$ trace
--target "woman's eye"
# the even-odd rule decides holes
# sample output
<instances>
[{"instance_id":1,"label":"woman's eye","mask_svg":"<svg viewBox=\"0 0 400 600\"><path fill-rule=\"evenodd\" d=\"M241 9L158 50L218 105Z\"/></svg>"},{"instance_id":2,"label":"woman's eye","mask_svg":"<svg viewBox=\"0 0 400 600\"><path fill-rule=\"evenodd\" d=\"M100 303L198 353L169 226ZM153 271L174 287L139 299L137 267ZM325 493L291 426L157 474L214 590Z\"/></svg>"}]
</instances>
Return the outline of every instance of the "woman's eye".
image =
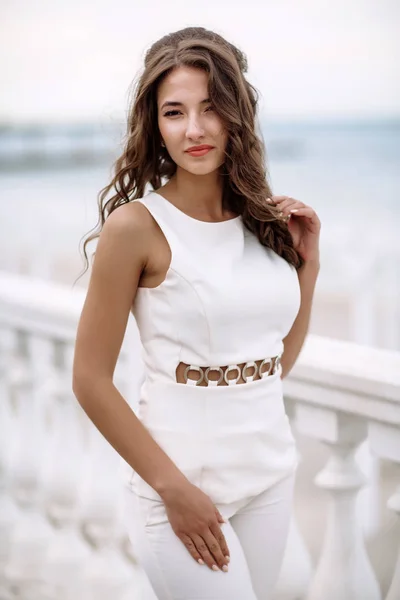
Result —
<instances>
[{"instance_id":1,"label":"woman's eye","mask_svg":"<svg viewBox=\"0 0 400 600\"><path fill-rule=\"evenodd\" d=\"M170 111L168 111L163 115L166 117L173 116L179 113L180 113L180 111L174 110ZM208 108L207 106L206 113L209 110L213 110L213 108L214 107L210 106Z\"/></svg>"}]
</instances>

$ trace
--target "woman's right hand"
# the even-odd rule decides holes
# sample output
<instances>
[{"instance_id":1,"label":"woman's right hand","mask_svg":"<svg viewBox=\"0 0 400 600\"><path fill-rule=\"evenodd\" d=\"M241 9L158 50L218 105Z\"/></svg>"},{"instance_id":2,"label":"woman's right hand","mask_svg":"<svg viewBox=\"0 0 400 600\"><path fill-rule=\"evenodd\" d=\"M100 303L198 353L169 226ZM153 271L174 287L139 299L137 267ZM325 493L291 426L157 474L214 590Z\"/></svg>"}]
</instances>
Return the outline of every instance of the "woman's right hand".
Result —
<instances>
[{"instance_id":1,"label":"woman's right hand","mask_svg":"<svg viewBox=\"0 0 400 600\"><path fill-rule=\"evenodd\" d=\"M230 556L226 541L219 523L226 522L209 497L197 487L189 482L185 482L185 484L164 492L162 496L168 518L174 532L183 543L193 558L201 564L205 563L210 569L227 571Z\"/></svg>"}]
</instances>

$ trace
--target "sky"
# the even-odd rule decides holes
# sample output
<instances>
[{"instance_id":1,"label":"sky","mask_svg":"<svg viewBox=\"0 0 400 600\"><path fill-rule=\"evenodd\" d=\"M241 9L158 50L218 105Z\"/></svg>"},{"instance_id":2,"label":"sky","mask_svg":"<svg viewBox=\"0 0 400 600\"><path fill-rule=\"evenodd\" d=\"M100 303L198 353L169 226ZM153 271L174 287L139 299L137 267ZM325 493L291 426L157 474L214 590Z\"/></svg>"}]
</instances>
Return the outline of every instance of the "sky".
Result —
<instances>
[{"instance_id":1,"label":"sky","mask_svg":"<svg viewBox=\"0 0 400 600\"><path fill-rule=\"evenodd\" d=\"M395 0L93 0L0 0L0 123L50 122L119 121L126 113L130 85L142 68L144 54L153 42L167 33L192 25L214 29L246 53L249 64L248 80L260 91L260 112L272 119L369 118L400 117L400 2Z\"/></svg>"}]
</instances>

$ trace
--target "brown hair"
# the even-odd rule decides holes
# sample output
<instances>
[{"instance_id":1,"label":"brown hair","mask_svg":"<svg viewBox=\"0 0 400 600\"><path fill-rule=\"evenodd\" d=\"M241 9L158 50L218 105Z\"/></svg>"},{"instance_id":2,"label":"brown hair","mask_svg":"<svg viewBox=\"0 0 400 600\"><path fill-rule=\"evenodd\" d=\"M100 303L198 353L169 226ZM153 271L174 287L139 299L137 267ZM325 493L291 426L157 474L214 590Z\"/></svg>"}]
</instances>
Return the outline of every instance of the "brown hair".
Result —
<instances>
[{"instance_id":1,"label":"brown hair","mask_svg":"<svg viewBox=\"0 0 400 600\"><path fill-rule=\"evenodd\" d=\"M258 95L257 90L244 78L248 68L246 56L238 49L218 34L201 27L188 27L163 37L153 44L145 55L144 70L140 77L128 113L127 131L122 154L113 165L114 176L110 184L101 190L98 196L99 218L93 233L89 234L83 246L85 261L84 273L88 267L86 244L99 236L107 216L121 205L144 196L146 186L149 182L154 190L160 188L162 176L170 179L176 172L176 166L165 147L161 146L161 138L157 122L157 90L160 83L172 70L180 66L188 66L205 70L209 76L209 99L226 127L228 138L225 151L225 161L221 168L223 179L223 206L241 215L245 226L258 237L261 244L272 249L297 269L304 263L294 246L286 221L279 217L278 208L266 201L272 193L267 177L267 169L265 163L264 145L255 130ZM106 197L112 189L116 192L106 202Z\"/></svg>"}]
</instances>

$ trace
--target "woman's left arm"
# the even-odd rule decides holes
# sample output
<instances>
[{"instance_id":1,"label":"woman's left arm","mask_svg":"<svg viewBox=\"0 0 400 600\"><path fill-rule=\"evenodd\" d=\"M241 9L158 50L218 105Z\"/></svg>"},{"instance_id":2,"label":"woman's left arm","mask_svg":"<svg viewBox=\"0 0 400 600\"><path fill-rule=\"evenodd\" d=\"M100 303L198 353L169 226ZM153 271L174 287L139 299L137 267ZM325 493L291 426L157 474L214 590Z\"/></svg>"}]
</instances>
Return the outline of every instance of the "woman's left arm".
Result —
<instances>
[{"instance_id":1,"label":"woman's left arm","mask_svg":"<svg viewBox=\"0 0 400 600\"><path fill-rule=\"evenodd\" d=\"M281 378L284 378L291 370L300 352L304 342L309 326L314 291L320 267L319 260L312 260L304 263L302 267L298 270L298 275L301 293L301 299L300 308L296 318L287 336L283 339L284 347L284 351L281 361L282 371Z\"/></svg>"},{"instance_id":2,"label":"woman's left arm","mask_svg":"<svg viewBox=\"0 0 400 600\"><path fill-rule=\"evenodd\" d=\"M291 234L294 247L304 260L304 264L297 270L301 293L300 309L290 331L283 340L284 346L284 352L281 359L282 371L281 378L285 377L291 370L302 348L309 325L314 291L320 268L319 255L319 240L321 224L316 212L309 206L293 198L285 196L274 196L266 201L274 204L280 208L279 216L287 222L288 229Z\"/></svg>"}]
</instances>

